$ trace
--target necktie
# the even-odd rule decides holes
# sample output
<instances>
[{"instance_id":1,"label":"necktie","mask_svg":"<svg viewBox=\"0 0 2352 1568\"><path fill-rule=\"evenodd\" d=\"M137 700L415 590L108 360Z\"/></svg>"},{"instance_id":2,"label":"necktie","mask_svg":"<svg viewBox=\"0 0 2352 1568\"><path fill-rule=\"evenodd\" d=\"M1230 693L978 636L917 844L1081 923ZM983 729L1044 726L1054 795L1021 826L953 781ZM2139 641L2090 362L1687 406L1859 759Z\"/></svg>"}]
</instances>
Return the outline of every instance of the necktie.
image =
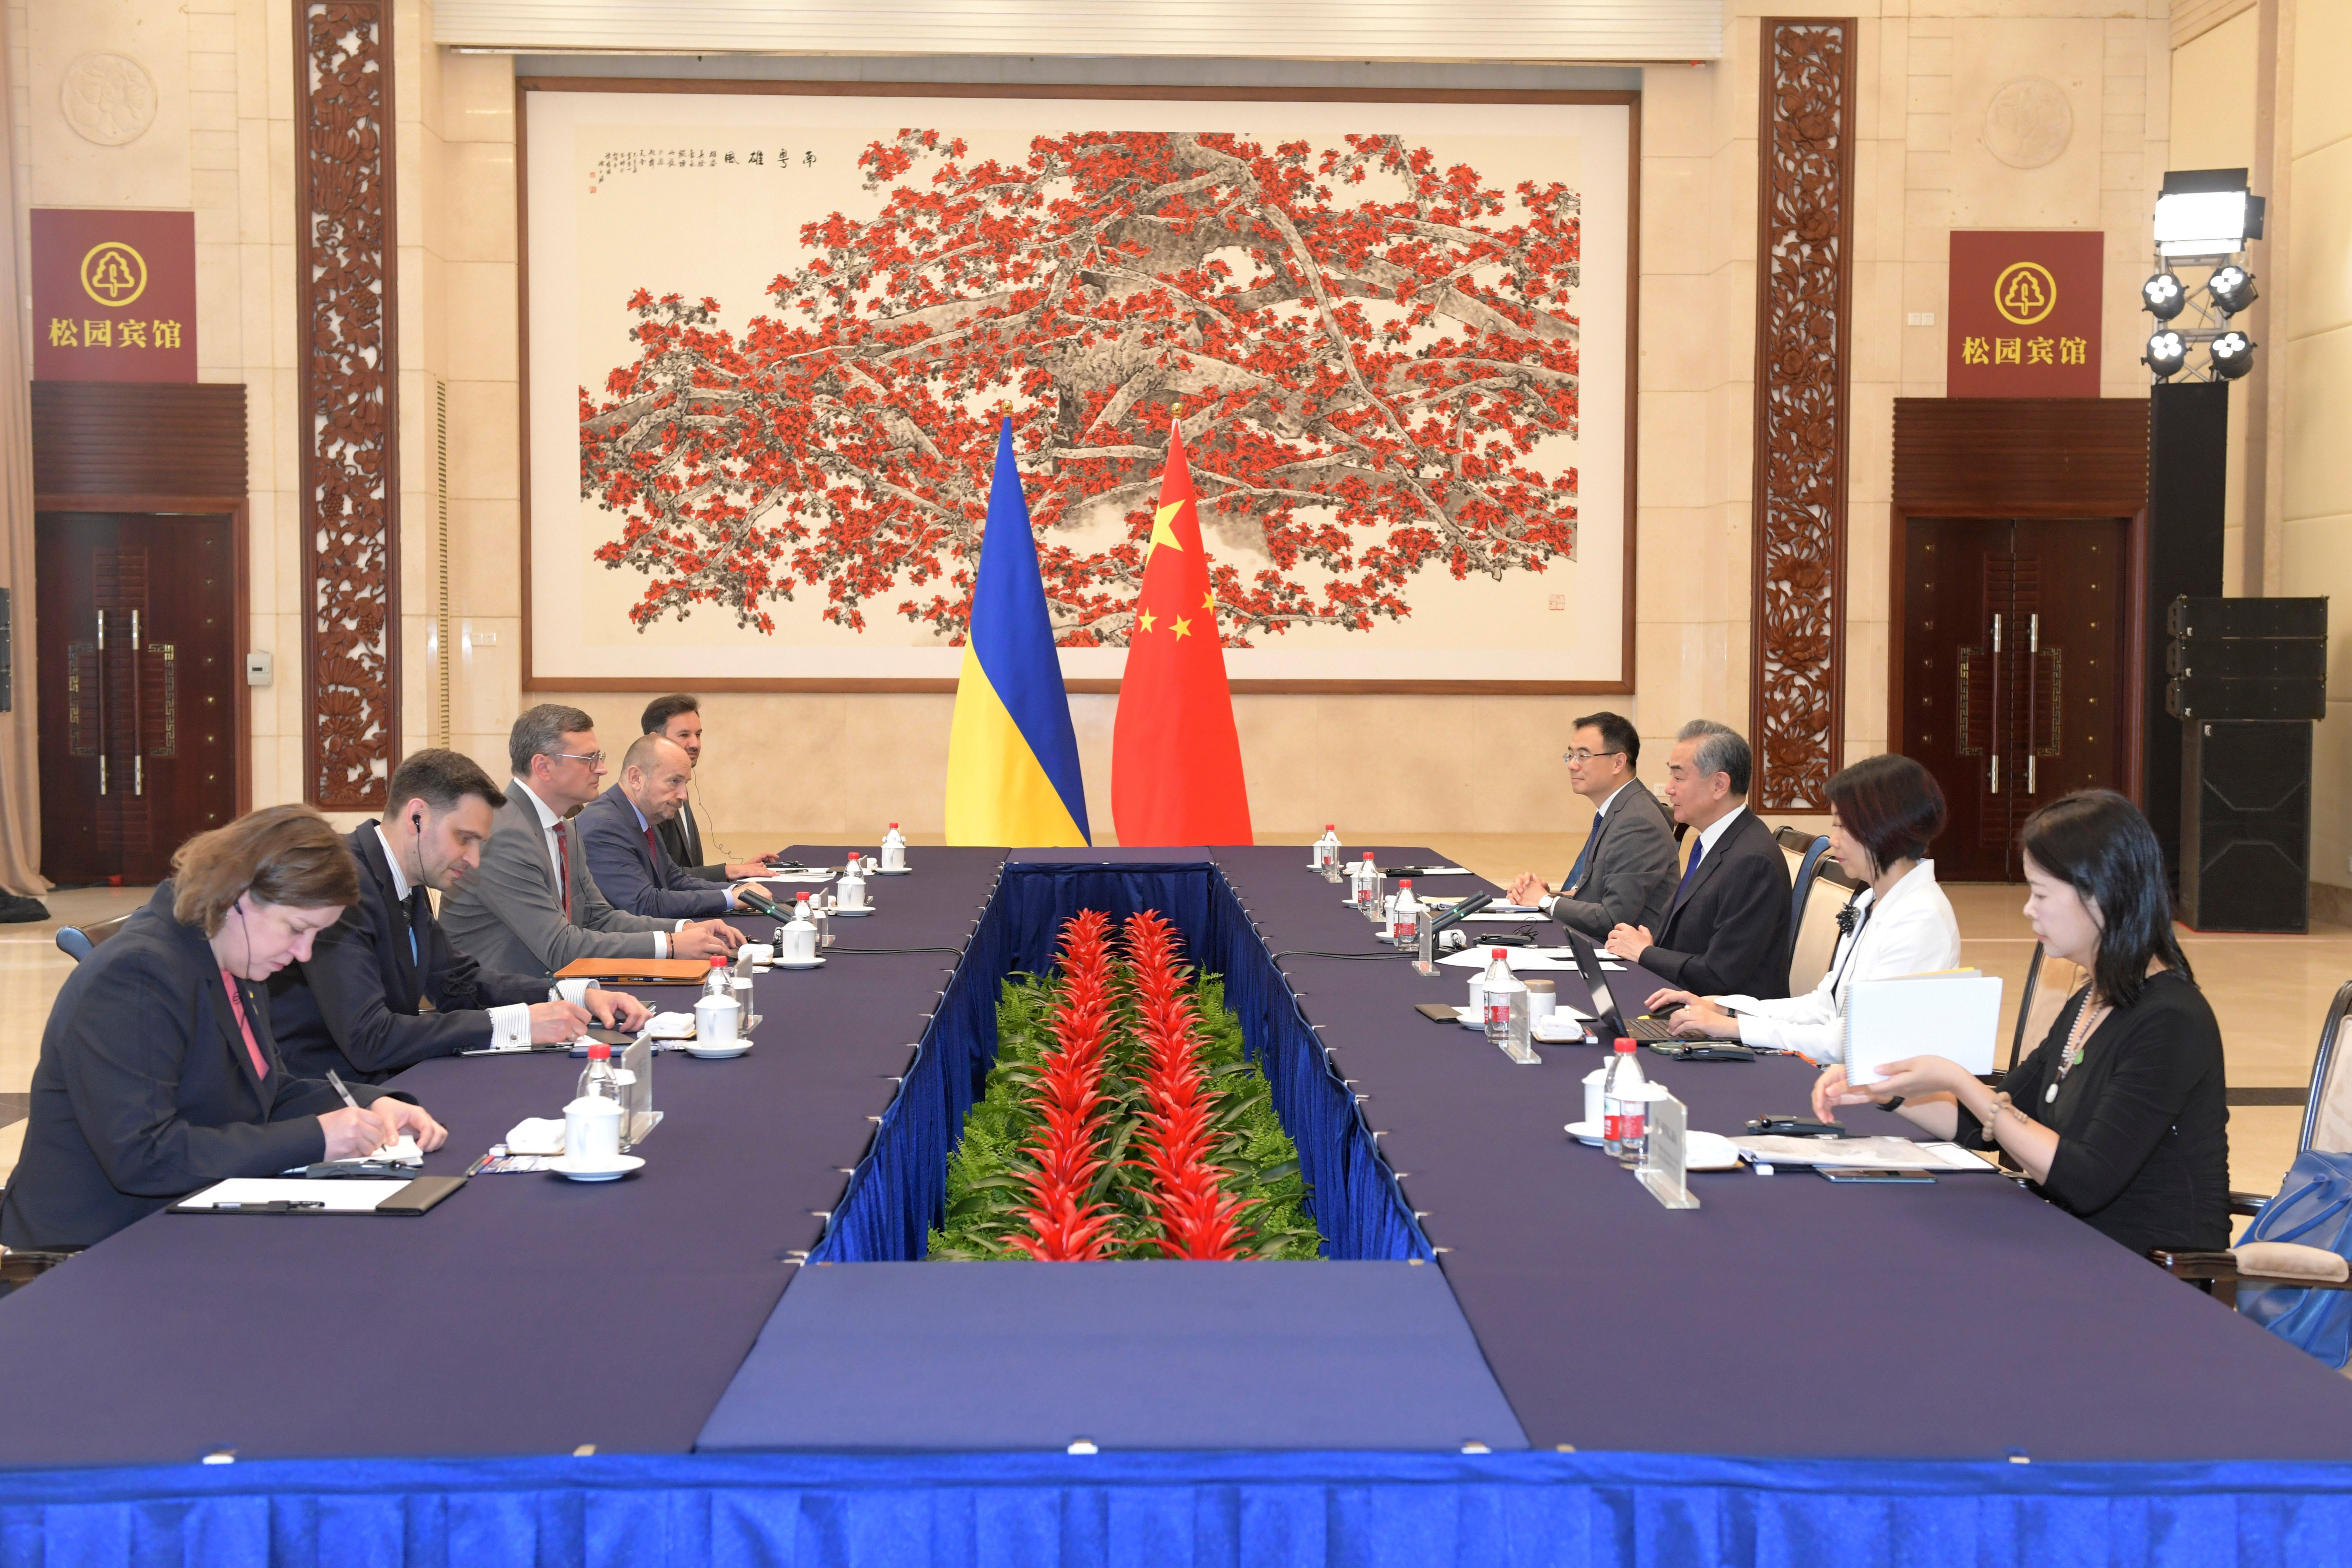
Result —
<instances>
[{"instance_id":1,"label":"necktie","mask_svg":"<svg viewBox=\"0 0 2352 1568\"><path fill-rule=\"evenodd\" d=\"M645 829L645 837L649 860L657 879L660 873L660 851L655 828L649 823Z\"/></svg>"},{"instance_id":2,"label":"necktie","mask_svg":"<svg viewBox=\"0 0 2352 1568\"><path fill-rule=\"evenodd\" d=\"M1674 902L1678 907L1693 880L1706 851L1705 840L1702 837L1693 847L1685 872L1678 885Z\"/></svg>"},{"instance_id":3,"label":"necktie","mask_svg":"<svg viewBox=\"0 0 2352 1568\"><path fill-rule=\"evenodd\" d=\"M1603 813L1596 810L1587 840L1564 885L1563 890L1573 896L1580 890L1603 820Z\"/></svg>"},{"instance_id":4,"label":"necktie","mask_svg":"<svg viewBox=\"0 0 2352 1568\"><path fill-rule=\"evenodd\" d=\"M425 891L421 888L412 891L407 901L408 925L408 936L413 965L421 968L420 932L425 925L429 907Z\"/></svg>"},{"instance_id":5,"label":"necktie","mask_svg":"<svg viewBox=\"0 0 2352 1568\"><path fill-rule=\"evenodd\" d=\"M562 906L567 921L572 921L572 895L569 876L568 824L560 819L552 827L556 841Z\"/></svg>"},{"instance_id":6,"label":"necktie","mask_svg":"<svg viewBox=\"0 0 2352 1568\"><path fill-rule=\"evenodd\" d=\"M221 973L227 996L257 1077L267 1079L268 1068L243 1005L236 980L229 971L223 969Z\"/></svg>"}]
</instances>

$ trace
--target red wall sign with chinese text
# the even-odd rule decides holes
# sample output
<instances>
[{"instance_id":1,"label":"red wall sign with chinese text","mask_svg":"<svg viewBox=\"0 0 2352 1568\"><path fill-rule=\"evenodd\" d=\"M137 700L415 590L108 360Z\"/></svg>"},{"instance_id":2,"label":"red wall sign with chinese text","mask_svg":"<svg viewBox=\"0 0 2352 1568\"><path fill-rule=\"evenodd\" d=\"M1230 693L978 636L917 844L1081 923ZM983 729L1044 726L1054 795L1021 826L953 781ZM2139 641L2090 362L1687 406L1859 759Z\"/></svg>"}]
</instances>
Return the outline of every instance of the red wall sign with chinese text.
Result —
<instances>
[{"instance_id":1,"label":"red wall sign with chinese text","mask_svg":"<svg viewBox=\"0 0 2352 1568\"><path fill-rule=\"evenodd\" d=\"M30 213L35 379L121 382L194 382L197 380L194 226L192 212L36 208Z\"/></svg>"},{"instance_id":2,"label":"red wall sign with chinese text","mask_svg":"<svg viewBox=\"0 0 2352 1568\"><path fill-rule=\"evenodd\" d=\"M1950 234L1947 395L1954 397L2099 396L2104 235L2095 231L1955 231Z\"/></svg>"}]
</instances>

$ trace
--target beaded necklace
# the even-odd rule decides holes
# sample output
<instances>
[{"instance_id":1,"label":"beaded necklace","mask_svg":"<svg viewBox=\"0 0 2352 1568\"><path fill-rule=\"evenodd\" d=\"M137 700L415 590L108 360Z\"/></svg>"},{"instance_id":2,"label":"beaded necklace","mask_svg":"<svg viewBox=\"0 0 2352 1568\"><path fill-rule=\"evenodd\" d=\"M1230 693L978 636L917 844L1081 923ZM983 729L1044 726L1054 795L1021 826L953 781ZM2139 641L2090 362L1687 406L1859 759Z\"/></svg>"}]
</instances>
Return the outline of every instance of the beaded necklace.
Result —
<instances>
[{"instance_id":1,"label":"beaded necklace","mask_svg":"<svg viewBox=\"0 0 2352 1568\"><path fill-rule=\"evenodd\" d=\"M2056 1077L2045 1092L2045 1103L2054 1103L2060 1087L2070 1070L2082 1060L2087 1039L2110 1009L2105 1002L2095 1003L2087 994L2070 1033L2067 1046L2060 1059Z\"/></svg>"}]
</instances>

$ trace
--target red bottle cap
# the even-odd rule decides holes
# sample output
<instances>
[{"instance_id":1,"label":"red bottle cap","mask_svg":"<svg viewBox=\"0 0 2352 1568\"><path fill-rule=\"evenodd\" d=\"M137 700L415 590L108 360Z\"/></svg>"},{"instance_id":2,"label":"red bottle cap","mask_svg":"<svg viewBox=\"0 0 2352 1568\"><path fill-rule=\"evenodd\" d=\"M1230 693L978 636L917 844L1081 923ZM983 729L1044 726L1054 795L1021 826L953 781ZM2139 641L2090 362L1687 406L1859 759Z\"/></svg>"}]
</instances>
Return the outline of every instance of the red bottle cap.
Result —
<instances>
[{"instance_id":1,"label":"red bottle cap","mask_svg":"<svg viewBox=\"0 0 2352 1568\"><path fill-rule=\"evenodd\" d=\"M602 1059L609 1060L612 1049L608 1044L602 1042L594 1042L590 1046L589 1056L592 1060Z\"/></svg>"},{"instance_id":2,"label":"red bottle cap","mask_svg":"<svg viewBox=\"0 0 2352 1568\"><path fill-rule=\"evenodd\" d=\"M1491 950L1491 958L1495 960L1502 960L1505 956L1506 949L1497 947Z\"/></svg>"},{"instance_id":3,"label":"red bottle cap","mask_svg":"<svg viewBox=\"0 0 2352 1568\"><path fill-rule=\"evenodd\" d=\"M1633 1052L1635 1048L1635 1041L1630 1037L1619 1037L1615 1042L1615 1051L1622 1054Z\"/></svg>"},{"instance_id":4,"label":"red bottle cap","mask_svg":"<svg viewBox=\"0 0 2352 1568\"><path fill-rule=\"evenodd\" d=\"M1410 889L1412 885L1412 879L1409 878L1401 879L1400 885L1402 889Z\"/></svg>"}]
</instances>

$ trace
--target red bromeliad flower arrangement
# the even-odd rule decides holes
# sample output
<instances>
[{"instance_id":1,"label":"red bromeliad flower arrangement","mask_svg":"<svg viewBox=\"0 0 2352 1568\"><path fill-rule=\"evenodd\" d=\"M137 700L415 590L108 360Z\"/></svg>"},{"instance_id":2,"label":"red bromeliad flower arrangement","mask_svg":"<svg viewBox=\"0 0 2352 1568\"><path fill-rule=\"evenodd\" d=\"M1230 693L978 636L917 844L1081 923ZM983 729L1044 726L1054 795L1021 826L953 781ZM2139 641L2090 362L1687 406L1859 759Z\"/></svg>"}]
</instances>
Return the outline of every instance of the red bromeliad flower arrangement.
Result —
<instances>
[{"instance_id":1,"label":"red bromeliad flower arrangement","mask_svg":"<svg viewBox=\"0 0 2352 1568\"><path fill-rule=\"evenodd\" d=\"M1176 929L1156 911L1134 915L1116 935L1107 916L1089 910L1065 922L1055 977L1009 982L999 1021L1000 1054L984 1100L973 1108L950 1165L948 1226L931 1238L932 1256L1080 1261L1140 1257L1220 1260L1255 1257L1312 1258L1320 1250L1294 1146L1272 1110L1269 1084L1247 1059L1236 1019L1221 1005L1222 987L1184 963Z\"/></svg>"}]
</instances>

